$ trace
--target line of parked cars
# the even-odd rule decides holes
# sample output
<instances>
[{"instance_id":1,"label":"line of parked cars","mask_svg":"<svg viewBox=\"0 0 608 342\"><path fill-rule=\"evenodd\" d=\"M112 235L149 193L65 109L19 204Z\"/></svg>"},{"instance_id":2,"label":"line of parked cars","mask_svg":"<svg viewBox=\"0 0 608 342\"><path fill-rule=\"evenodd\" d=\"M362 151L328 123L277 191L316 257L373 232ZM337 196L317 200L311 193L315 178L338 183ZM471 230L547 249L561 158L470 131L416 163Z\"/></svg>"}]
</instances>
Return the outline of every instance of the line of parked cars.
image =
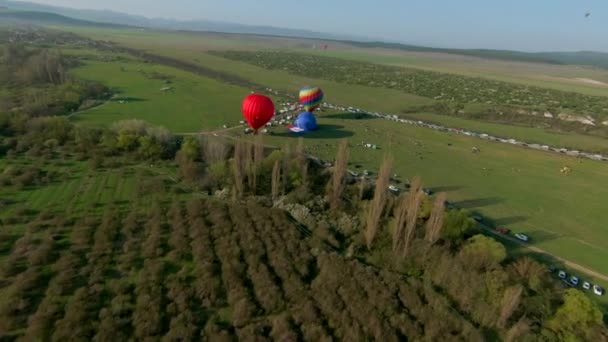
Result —
<instances>
[{"instance_id":1,"label":"line of parked cars","mask_svg":"<svg viewBox=\"0 0 608 342\"><path fill-rule=\"evenodd\" d=\"M572 275L569 276L566 271L562 270L558 270L552 267L550 270L552 272L557 272L557 276L561 279L564 285L570 287L577 287L582 281L576 276ZM592 290L595 295L602 296L605 294L605 290L598 285L591 284L589 281L583 281L582 284L582 288L588 291ZM526 234L518 233L513 235L513 236L521 241L525 242L529 242L530 238ZM511 233L510 229L503 227L495 227L495 231L502 234L509 234ZM483 218L480 214L476 214L472 216L474 220L480 223L483 223Z\"/></svg>"},{"instance_id":2,"label":"line of parked cars","mask_svg":"<svg viewBox=\"0 0 608 342\"><path fill-rule=\"evenodd\" d=\"M569 276L566 271L562 270L558 270L557 275L562 280L563 284L569 287L576 287L580 284L581 280L577 276L571 275ZM592 289L594 294L599 296L603 296L605 294L605 290L598 285L594 285L587 281L582 281L582 288L587 291Z\"/></svg>"},{"instance_id":3,"label":"line of parked cars","mask_svg":"<svg viewBox=\"0 0 608 342\"><path fill-rule=\"evenodd\" d=\"M519 240L525 242L529 242L531 238L527 235L522 233L517 233L513 235L513 236ZM501 234L505 234L506 235L511 233L510 229L503 227L499 226L494 228L495 231ZM472 216L474 220L480 223L483 223L483 218L480 214L476 214Z\"/></svg>"}]
</instances>

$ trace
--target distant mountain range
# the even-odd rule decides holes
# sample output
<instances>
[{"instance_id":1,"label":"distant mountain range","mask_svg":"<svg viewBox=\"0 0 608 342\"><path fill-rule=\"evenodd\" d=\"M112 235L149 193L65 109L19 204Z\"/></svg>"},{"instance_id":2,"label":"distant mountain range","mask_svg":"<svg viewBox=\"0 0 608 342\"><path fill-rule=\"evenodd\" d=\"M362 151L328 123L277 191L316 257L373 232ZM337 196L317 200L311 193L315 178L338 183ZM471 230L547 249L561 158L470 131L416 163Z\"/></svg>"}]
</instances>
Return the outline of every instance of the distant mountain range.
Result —
<instances>
[{"instance_id":1,"label":"distant mountain range","mask_svg":"<svg viewBox=\"0 0 608 342\"><path fill-rule=\"evenodd\" d=\"M347 39L360 40L365 38L354 36L329 34L327 33L304 30L284 28L280 28L269 26L257 26L206 20L194 20L182 21L174 19L156 18L151 18L105 10L86 10L44 5L40 4L18 1L0 0L0 6L4 6L10 9L15 10L53 13L76 19L93 22L158 29L198 31L207 31L231 33L244 33L266 35L271 35L306 38L317 39Z\"/></svg>"},{"instance_id":2,"label":"distant mountain range","mask_svg":"<svg viewBox=\"0 0 608 342\"><path fill-rule=\"evenodd\" d=\"M608 53L588 51L572 52L543 52L535 53L505 50L473 49L455 49L424 47L420 46L372 41L363 37L353 37L305 30L282 28L266 26L256 26L205 20L199 20L181 21L173 19L151 18L104 10L85 10L45 5L18 1L0 0L0 21L5 22L25 22L35 24L49 23L54 24L94 26L125 26L156 29L194 31L205 31L292 37L329 40L347 43L357 47L370 48L386 48L420 52L436 52L469 56L491 59L559 64L587 65L608 69Z\"/></svg>"}]
</instances>

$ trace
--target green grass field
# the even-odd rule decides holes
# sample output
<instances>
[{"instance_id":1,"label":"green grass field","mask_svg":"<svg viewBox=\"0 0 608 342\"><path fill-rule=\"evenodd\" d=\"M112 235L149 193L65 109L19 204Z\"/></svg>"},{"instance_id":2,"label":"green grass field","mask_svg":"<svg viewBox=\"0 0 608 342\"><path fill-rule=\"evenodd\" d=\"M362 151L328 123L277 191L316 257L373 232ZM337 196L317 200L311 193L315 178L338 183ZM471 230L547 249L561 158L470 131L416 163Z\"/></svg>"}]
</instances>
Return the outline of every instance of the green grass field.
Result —
<instances>
[{"instance_id":1,"label":"green grass field","mask_svg":"<svg viewBox=\"0 0 608 342\"><path fill-rule=\"evenodd\" d=\"M135 118L145 120L155 124L164 126L178 132L196 132L204 128L219 128L225 123L240 121L240 100L248 93L247 89L222 83L218 81L188 73L174 68L135 62L95 62L87 62L87 64L75 70L75 76L104 83L112 87L118 98L99 107L76 114L73 118L76 122L93 125L107 125L120 120ZM150 79L143 72L151 73L155 72L172 77L171 84L165 84L162 80ZM172 87L167 91L160 91L166 87ZM124 103L119 102L124 99Z\"/></svg>"},{"instance_id":2,"label":"green grass field","mask_svg":"<svg viewBox=\"0 0 608 342\"><path fill-rule=\"evenodd\" d=\"M222 71L238 75L242 77L274 88L292 92L296 94L303 85L314 84L323 88L324 92L328 94L326 100L330 102L341 103L390 112L400 111L411 106L415 106L432 103L433 100L418 96L404 93L396 90L385 89L363 86L342 84L335 82L304 77L281 71L268 70L245 63L225 59L200 52L192 51L166 50L159 47L150 51L166 56L176 58Z\"/></svg>"},{"instance_id":3,"label":"green grass field","mask_svg":"<svg viewBox=\"0 0 608 342\"><path fill-rule=\"evenodd\" d=\"M589 84L576 79L592 79L608 84L608 71L589 67L583 67L494 60L485 60L480 58L439 53L428 53L372 48L360 48L342 43L330 43L330 48L326 51L312 50L313 45L319 46L319 41L304 39L296 39L240 35L230 35L211 33L160 32L153 31L114 29L84 28L78 30L78 33L96 39L105 39L110 36L112 41L167 54L180 53L186 51L200 53L212 50L228 50L233 49L244 50L283 49L375 63L409 67L433 71L485 78L495 80L536 86L566 91L572 91L590 95L607 96L608 87ZM68 27L59 27L61 29L74 30Z\"/></svg>"},{"instance_id":4,"label":"green grass field","mask_svg":"<svg viewBox=\"0 0 608 342\"><path fill-rule=\"evenodd\" d=\"M450 199L458 205L481 213L493 219L496 223L530 235L533 244L559 256L608 275L608 266L604 261L608 257L605 204L608 191L603 185L608 174L608 167L605 163L582 160L456 135L375 119L354 120L339 114L320 114L321 130L306 136L307 149L312 154L332 159L338 138L348 138L352 146L352 163L371 170L376 169L384 154L394 155L396 173L405 178L421 175L428 187L448 192ZM150 64L90 62L76 71L78 76L103 82L121 91L120 96L142 99L124 104L113 102L75 116L75 120L88 124L107 125L116 120L140 117L157 125L163 125L176 132L193 132L220 127L222 123L232 124L241 119L240 100L248 90L170 68ZM200 35L187 35L179 39L167 39L179 34L118 31L110 39L134 47L236 75L273 88L295 92L301 85L311 83L323 87L330 102L358 106L369 110L400 113L406 107L432 101L393 90L347 85L292 75L282 71L269 71L246 63L231 61L207 54L204 40L198 45ZM536 129L464 121L457 118L418 114L429 120L526 140L558 145L570 145L604 148L604 141L596 138L557 134ZM148 79L136 69L173 75L174 93L161 93L162 81ZM275 129L275 135L267 138L268 143L280 146L288 141L295 145L296 139L284 129ZM377 143L382 149L375 151L356 146L362 142ZM566 177L558 171L564 166L570 166L574 171ZM223 44L225 48L238 46L241 38ZM84 32L94 37L111 31ZM470 153L474 145L483 151L477 155ZM220 43L213 43L212 48L219 48ZM127 71L119 71L124 64Z\"/></svg>"}]
</instances>

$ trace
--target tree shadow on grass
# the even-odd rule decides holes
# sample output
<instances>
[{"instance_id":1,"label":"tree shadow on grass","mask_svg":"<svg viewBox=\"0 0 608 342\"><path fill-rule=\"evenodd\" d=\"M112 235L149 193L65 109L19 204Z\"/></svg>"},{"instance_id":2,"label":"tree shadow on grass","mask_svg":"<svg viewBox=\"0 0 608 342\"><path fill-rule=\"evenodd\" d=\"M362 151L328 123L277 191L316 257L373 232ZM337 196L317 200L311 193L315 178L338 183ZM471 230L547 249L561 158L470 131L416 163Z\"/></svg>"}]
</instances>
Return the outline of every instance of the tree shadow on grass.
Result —
<instances>
[{"instance_id":1,"label":"tree shadow on grass","mask_svg":"<svg viewBox=\"0 0 608 342\"><path fill-rule=\"evenodd\" d=\"M143 102L148 101L147 99L135 97L114 97L109 101L114 102L122 102L120 101L127 102Z\"/></svg>"},{"instance_id":2,"label":"tree shadow on grass","mask_svg":"<svg viewBox=\"0 0 608 342\"><path fill-rule=\"evenodd\" d=\"M561 237L559 234L543 230L534 230L536 231L524 232L525 233L531 237L533 243L540 243L555 240Z\"/></svg>"},{"instance_id":3,"label":"tree shadow on grass","mask_svg":"<svg viewBox=\"0 0 608 342\"><path fill-rule=\"evenodd\" d=\"M501 226L502 225L510 225L518 223L527 221L528 217L524 216L509 216L511 217L506 217L493 220L493 222L497 225Z\"/></svg>"},{"instance_id":4,"label":"tree shadow on grass","mask_svg":"<svg viewBox=\"0 0 608 342\"><path fill-rule=\"evenodd\" d=\"M378 119L375 117L370 115L359 113L352 113L349 112L345 113L341 113L325 115L320 114L319 117L322 118L338 119L349 120L363 120Z\"/></svg>"},{"instance_id":5,"label":"tree shadow on grass","mask_svg":"<svg viewBox=\"0 0 608 342\"><path fill-rule=\"evenodd\" d=\"M446 192L452 192L460 190L464 188L463 186L435 186L437 187L433 187L429 188L435 193Z\"/></svg>"},{"instance_id":6,"label":"tree shadow on grass","mask_svg":"<svg viewBox=\"0 0 608 342\"><path fill-rule=\"evenodd\" d=\"M318 130L304 133L295 133L287 130L283 132L274 133L273 136L294 138L305 137L303 138L328 139L339 139L344 138L351 137L355 134L351 131L343 130L344 126L334 125L320 124Z\"/></svg>"},{"instance_id":7,"label":"tree shadow on grass","mask_svg":"<svg viewBox=\"0 0 608 342\"><path fill-rule=\"evenodd\" d=\"M487 198L483 198L467 200L452 203L458 208L469 209L484 207L493 205L501 203L503 200L499 198L495 197L489 197Z\"/></svg>"}]
</instances>

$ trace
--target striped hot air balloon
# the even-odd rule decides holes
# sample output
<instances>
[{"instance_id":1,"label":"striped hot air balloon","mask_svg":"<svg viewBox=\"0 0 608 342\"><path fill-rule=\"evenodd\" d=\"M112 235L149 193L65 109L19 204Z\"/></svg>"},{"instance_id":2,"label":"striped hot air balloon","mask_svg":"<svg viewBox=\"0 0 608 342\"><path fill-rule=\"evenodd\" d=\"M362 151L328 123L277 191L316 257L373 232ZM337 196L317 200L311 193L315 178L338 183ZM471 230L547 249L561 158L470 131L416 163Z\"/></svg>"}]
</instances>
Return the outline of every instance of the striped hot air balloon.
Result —
<instances>
[{"instance_id":1,"label":"striped hot air balloon","mask_svg":"<svg viewBox=\"0 0 608 342\"><path fill-rule=\"evenodd\" d=\"M299 95L300 101L304 108L308 112L312 112L322 104L324 93L319 87L307 86L300 90Z\"/></svg>"}]
</instances>

